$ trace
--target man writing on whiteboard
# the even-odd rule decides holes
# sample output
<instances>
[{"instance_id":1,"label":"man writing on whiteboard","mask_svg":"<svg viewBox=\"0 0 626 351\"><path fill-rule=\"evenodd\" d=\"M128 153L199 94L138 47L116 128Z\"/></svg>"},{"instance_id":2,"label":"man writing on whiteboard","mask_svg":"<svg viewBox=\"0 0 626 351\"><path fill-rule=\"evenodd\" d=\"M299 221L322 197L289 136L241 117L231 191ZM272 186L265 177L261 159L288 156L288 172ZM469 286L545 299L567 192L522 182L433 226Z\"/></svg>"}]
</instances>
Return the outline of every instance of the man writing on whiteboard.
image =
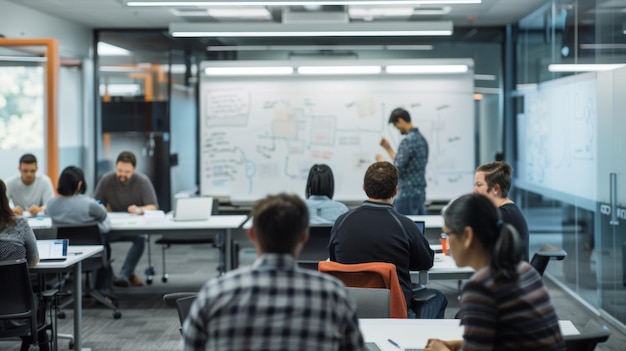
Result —
<instances>
[{"instance_id":1,"label":"man writing on whiteboard","mask_svg":"<svg viewBox=\"0 0 626 351\"><path fill-rule=\"evenodd\" d=\"M399 173L398 194L395 198L393 204L396 210L405 215L426 215L426 210L424 205L426 197L425 193L426 183L425 173L429 150L428 144L426 140L416 127L413 126L409 112L402 108L397 108L392 111L389 119L389 123L394 125L400 132L401 134L406 136L400 143L397 154L392 148L387 139L382 138L380 144L394 161ZM376 161L384 161L384 157L380 154L376 154Z\"/></svg>"}]
</instances>

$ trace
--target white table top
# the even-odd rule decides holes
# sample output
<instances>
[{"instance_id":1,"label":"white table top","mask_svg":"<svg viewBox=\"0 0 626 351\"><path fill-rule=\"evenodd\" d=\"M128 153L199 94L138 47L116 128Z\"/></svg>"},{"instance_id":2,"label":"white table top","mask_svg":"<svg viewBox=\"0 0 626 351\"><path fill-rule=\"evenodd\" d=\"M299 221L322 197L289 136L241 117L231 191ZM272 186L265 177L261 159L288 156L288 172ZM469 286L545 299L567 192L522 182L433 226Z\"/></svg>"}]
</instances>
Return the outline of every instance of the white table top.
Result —
<instances>
[{"instance_id":1,"label":"white table top","mask_svg":"<svg viewBox=\"0 0 626 351\"><path fill-rule=\"evenodd\" d=\"M435 256L432 268L426 271L411 271L410 273L412 282L415 283L427 284L429 280L462 279L468 279L473 275L474 271L472 267L457 267L454 259L450 256L443 255L442 253L436 253ZM432 249L435 245L431 245Z\"/></svg>"},{"instance_id":2,"label":"white table top","mask_svg":"<svg viewBox=\"0 0 626 351\"><path fill-rule=\"evenodd\" d=\"M407 217L414 221L424 221L425 223L425 227L428 228L443 228L443 217L440 215L409 215Z\"/></svg>"},{"instance_id":3,"label":"white table top","mask_svg":"<svg viewBox=\"0 0 626 351\"><path fill-rule=\"evenodd\" d=\"M31 228L48 228L52 227L52 222L50 217L38 216L36 217L30 217L26 218L28 223Z\"/></svg>"},{"instance_id":4,"label":"white table top","mask_svg":"<svg viewBox=\"0 0 626 351\"><path fill-rule=\"evenodd\" d=\"M443 228L443 217L440 215L411 215L407 217L414 221L425 221L425 228ZM252 217L244 223L243 228L248 229L252 224Z\"/></svg>"},{"instance_id":5,"label":"white table top","mask_svg":"<svg viewBox=\"0 0 626 351\"><path fill-rule=\"evenodd\" d=\"M198 221L174 221L170 215L160 218L133 215L129 213L111 212L109 215L112 225L112 230L158 230L201 229L232 229L239 228L246 219L247 215L217 215L211 216L208 220Z\"/></svg>"},{"instance_id":6,"label":"white table top","mask_svg":"<svg viewBox=\"0 0 626 351\"><path fill-rule=\"evenodd\" d=\"M458 319L359 319L360 329L366 342L375 342L382 351L393 351L404 350L404 348L424 348L429 338L438 338L444 340L458 340L462 339L463 329ZM559 322L563 335L575 335L580 333L570 321L563 320ZM399 345L400 349L390 343L387 339L391 339Z\"/></svg>"},{"instance_id":7,"label":"white table top","mask_svg":"<svg viewBox=\"0 0 626 351\"><path fill-rule=\"evenodd\" d=\"M73 245L68 245L68 256L66 260L62 261L52 261L40 262L35 266L30 268L30 270L60 269L64 269L70 267L76 263L90 257L95 255L103 251L103 246L99 245L87 245L83 246Z\"/></svg>"},{"instance_id":8,"label":"white table top","mask_svg":"<svg viewBox=\"0 0 626 351\"><path fill-rule=\"evenodd\" d=\"M457 267L457 266L454 260L451 256L444 255L438 252L435 256L433 266L429 271L429 273L461 273L459 272L468 273L472 273L474 272L473 268L469 267Z\"/></svg>"}]
</instances>

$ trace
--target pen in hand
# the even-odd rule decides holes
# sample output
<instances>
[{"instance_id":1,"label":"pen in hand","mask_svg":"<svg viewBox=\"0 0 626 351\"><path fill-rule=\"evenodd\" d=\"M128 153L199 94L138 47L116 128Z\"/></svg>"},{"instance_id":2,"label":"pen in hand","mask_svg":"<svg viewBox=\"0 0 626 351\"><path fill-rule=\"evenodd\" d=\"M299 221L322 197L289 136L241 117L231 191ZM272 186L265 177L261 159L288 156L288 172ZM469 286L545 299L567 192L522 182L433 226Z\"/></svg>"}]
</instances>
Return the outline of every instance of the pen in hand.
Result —
<instances>
[{"instance_id":1,"label":"pen in hand","mask_svg":"<svg viewBox=\"0 0 626 351\"><path fill-rule=\"evenodd\" d=\"M400 349L400 348L399 344L394 341L395 340L389 339L387 341L394 346L399 349Z\"/></svg>"}]
</instances>

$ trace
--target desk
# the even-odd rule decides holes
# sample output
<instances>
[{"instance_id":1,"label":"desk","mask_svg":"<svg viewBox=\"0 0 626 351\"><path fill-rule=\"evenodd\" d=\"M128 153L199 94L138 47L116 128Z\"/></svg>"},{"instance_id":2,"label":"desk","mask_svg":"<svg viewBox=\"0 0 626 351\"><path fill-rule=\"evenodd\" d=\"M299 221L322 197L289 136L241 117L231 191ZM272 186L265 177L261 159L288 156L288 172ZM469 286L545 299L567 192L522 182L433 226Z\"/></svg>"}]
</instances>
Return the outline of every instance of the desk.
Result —
<instances>
[{"instance_id":1,"label":"desk","mask_svg":"<svg viewBox=\"0 0 626 351\"><path fill-rule=\"evenodd\" d=\"M366 342L375 342L380 349L384 351L395 351L404 350L404 348L416 348L423 349L429 338L438 338L444 340L458 340L462 339L464 329L460 324L459 319L359 319L359 324L361 332ZM563 335L575 335L580 333L570 321L562 320L559 323ZM400 349L390 344L387 339L392 339L400 345Z\"/></svg>"},{"instance_id":2,"label":"desk","mask_svg":"<svg viewBox=\"0 0 626 351\"><path fill-rule=\"evenodd\" d=\"M407 216L409 218L413 221L421 221L425 222L425 227L428 229L439 229L443 228L443 217L440 215L411 215Z\"/></svg>"},{"instance_id":3,"label":"desk","mask_svg":"<svg viewBox=\"0 0 626 351\"><path fill-rule=\"evenodd\" d=\"M133 215L129 213L124 213L114 212L109 214L112 225L111 232L115 232L120 234L133 235L147 234L151 235L176 232L178 233L202 232L208 230L225 230L225 235L223 248L225 261L225 271L232 270L231 244L232 246L232 230L240 227L247 217L246 215L217 215L211 216L208 220L196 221L174 221L170 215L163 218L158 218Z\"/></svg>"},{"instance_id":4,"label":"desk","mask_svg":"<svg viewBox=\"0 0 626 351\"><path fill-rule=\"evenodd\" d=\"M474 272L473 268L469 267L457 267L454 260L451 256L447 256L439 253L435 255L433 267L431 269L424 271L411 271L410 273L412 282L418 282L421 284L428 284L429 280L461 280L470 278Z\"/></svg>"},{"instance_id":5,"label":"desk","mask_svg":"<svg viewBox=\"0 0 626 351\"><path fill-rule=\"evenodd\" d=\"M74 298L74 340L75 350L82 350L81 328L82 320L82 261L103 251L103 246L74 246L70 245L68 248L68 258L64 261L39 262L36 266L30 268L30 271L36 273L42 273L63 272L73 268L74 276L74 285L72 294Z\"/></svg>"}]
</instances>

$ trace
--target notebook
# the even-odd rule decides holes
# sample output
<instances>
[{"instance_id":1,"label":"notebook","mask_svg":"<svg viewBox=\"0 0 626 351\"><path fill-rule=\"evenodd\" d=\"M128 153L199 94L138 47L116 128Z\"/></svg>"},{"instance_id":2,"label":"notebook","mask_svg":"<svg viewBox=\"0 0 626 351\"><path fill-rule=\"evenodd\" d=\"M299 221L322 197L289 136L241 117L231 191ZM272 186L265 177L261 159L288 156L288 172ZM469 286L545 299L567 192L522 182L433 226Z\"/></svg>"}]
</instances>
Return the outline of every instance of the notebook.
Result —
<instances>
[{"instance_id":1,"label":"notebook","mask_svg":"<svg viewBox=\"0 0 626 351\"><path fill-rule=\"evenodd\" d=\"M199 221L208 220L212 212L213 202L213 197L188 197L186 198L178 198L176 202L175 212L173 218L176 221Z\"/></svg>"},{"instance_id":2,"label":"notebook","mask_svg":"<svg viewBox=\"0 0 626 351\"><path fill-rule=\"evenodd\" d=\"M39 256L40 261L64 261L67 257L69 241L68 239L55 239L53 240L37 240L37 245Z\"/></svg>"}]
</instances>

